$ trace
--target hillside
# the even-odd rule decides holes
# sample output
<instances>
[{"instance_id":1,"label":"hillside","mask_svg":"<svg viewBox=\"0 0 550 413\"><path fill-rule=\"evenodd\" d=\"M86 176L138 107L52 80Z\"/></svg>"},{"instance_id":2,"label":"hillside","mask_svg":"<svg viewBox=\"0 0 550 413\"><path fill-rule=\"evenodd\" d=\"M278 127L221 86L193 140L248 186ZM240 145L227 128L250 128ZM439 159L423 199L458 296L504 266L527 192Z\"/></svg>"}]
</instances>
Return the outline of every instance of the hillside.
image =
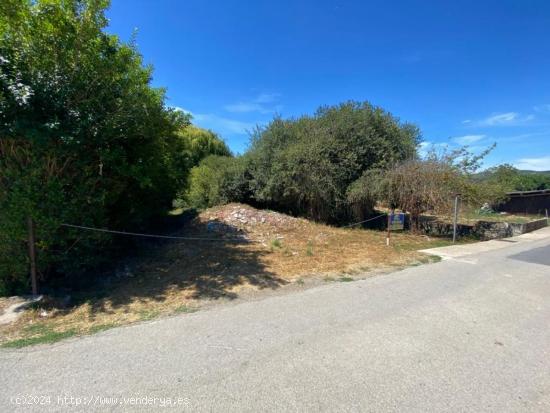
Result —
<instances>
[{"instance_id":1,"label":"hillside","mask_svg":"<svg viewBox=\"0 0 550 413\"><path fill-rule=\"evenodd\" d=\"M542 171L524 170L519 170L520 174L528 175L537 174L548 176L550 176L550 170L548 171Z\"/></svg>"}]
</instances>

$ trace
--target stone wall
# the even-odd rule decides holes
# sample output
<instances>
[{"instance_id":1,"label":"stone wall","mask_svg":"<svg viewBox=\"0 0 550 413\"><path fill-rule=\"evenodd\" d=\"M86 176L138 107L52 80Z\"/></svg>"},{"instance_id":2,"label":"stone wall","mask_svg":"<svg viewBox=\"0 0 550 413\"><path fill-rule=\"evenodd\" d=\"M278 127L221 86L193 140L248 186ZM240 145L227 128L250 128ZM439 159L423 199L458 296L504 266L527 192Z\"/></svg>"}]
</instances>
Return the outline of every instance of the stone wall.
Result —
<instances>
[{"instance_id":1,"label":"stone wall","mask_svg":"<svg viewBox=\"0 0 550 413\"><path fill-rule=\"evenodd\" d=\"M489 221L479 221L474 225L457 224L457 233L458 237L471 236L482 240L499 239L524 234L548 226L546 218L525 223L513 223ZM447 236L452 236L453 230L453 224L439 221L432 217L422 217L420 223L422 231L430 235Z\"/></svg>"},{"instance_id":2,"label":"stone wall","mask_svg":"<svg viewBox=\"0 0 550 413\"><path fill-rule=\"evenodd\" d=\"M547 226L548 224L546 219L541 219L525 223L515 223L497 222L479 221L476 225L475 231L481 240L497 239L520 235L526 233L534 231Z\"/></svg>"},{"instance_id":3,"label":"stone wall","mask_svg":"<svg viewBox=\"0 0 550 413\"><path fill-rule=\"evenodd\" d=\"M448 236L452 237L453 233L453 227L452 223L445 222L437 220L435 217L431 217L421 216L419 222L421 230L427 234L431 235L444 236ZM468 236L474 236L474 225L457 224L457 236L461 237Z\"/></svg>"}]
</instances>

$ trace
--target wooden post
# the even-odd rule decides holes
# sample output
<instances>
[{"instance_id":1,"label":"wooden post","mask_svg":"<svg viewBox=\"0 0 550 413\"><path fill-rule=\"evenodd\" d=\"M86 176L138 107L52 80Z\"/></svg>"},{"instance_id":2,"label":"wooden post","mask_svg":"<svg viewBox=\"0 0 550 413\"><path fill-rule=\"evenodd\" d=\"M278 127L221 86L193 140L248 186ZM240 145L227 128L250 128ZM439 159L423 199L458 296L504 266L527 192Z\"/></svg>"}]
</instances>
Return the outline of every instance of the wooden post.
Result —
<instances>
[{"instance_id":1,"label":"wooden post","mask_svg":"<svg viewBox=\"0 0 550 413\"><path fill-rule=\"evenodd\" d=\"M392 217L393 210L391 210L388 214L387 228L387 232L386 245L388 246L390 245L391 227L391 215Z\"/></svg>"},{"instance_id":2,"label":"wooden post","mask_svg":"<svg viewBox=\"0 0 550 413\"><path fill-rule=\"evenodd\" d=\"M455 199L454 206L454 210L453 229L453 243L457 242L456 241L457 229L458 209L458 204L459 194L456 194Z\"/></svg>"},{"instance_id":3,"label":"wooden post","mask_svg":"<svg viewBox=\"0 0 550 413\"><path fill-rule=\"evenodd\" d=\"M32 289L32 294L37 297L38 294L38 288L36 272L36 263L35 240L35 229L33 219L29 216L27 221L28 229L28 245L29 251L30 269L30 273Z\"/></svg>"}]
</instances>

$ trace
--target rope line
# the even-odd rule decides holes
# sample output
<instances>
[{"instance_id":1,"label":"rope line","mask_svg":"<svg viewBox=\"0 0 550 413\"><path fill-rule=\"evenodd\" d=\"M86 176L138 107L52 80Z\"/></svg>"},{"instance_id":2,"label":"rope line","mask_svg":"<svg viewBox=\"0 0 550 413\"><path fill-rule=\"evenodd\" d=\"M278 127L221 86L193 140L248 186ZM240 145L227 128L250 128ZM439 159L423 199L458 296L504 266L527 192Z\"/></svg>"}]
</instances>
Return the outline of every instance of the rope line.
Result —
<instances>
[{"instance_id":1,"label":"rope line","mask_svg":"<svg viewBox=\"0 0 550 413\"><path fill-rule=\"evenodd\" d=\"M61 226L78 229L106 233L130 236L135 236L153 238L199 241L236 242L253 242L245 238L215 238L193 237L172 236L166 235L151 234L122 231L91 227L71 224L62 223ZM340 227L341 228L347 228L365 223L388 215L386 214L381 214L381 215L358 222Z\"/></svg>"},{"instance_id":2,"label":"rope line","mask_svg":"<svg viewBox=\"0 0 550 413\"><path fill-rule=\"evenodd\" d=\"M371 218L355 223L343 226L340 228L346 228L354 226L367 222L371 221L384 216L387 216L387 214L382 214L375 217Z\"/></svg>"},{"instance_id":3,"label":"rope line","mask_svg":"<svg viewBox=\"0 0 550 413\"><path fill-rule=\"evenodd\" d=\"M213 238L191 237L172 236L152 234L138 233L105 229L63 223L61 226L92 231L115 234L133 236L137 236L153 238L172 239L184 240L203 241L214 241L223 242L227 241L240 242L252 242L244 238Z\"/></svg>"}]
</instances>

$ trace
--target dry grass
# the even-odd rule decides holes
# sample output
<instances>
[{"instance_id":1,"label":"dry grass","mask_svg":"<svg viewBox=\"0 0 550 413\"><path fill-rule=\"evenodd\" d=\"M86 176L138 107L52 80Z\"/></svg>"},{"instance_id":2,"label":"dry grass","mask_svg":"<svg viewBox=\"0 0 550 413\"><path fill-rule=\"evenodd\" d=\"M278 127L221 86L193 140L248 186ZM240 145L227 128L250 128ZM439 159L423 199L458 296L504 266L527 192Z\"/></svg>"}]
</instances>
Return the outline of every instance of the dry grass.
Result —
<instances>
[{"instance_id":1,"label":"dry grass","mask_svg":"<svg viewBox=\"0 0 550 413\"><path fill-rule=\"evenodd\" d=\"M465 212L460 215L459 219L459 223L474 224L479 221L502 222L523 224L536 220L541 219L546 217L541 215L527 214L511 214L489 213L481 214L475 211L472 212Z\"/></svg>"},{"instance_id":2,"label":"dry grass","mask_svg":"<svg viewBox=\"0 0 550 413\"><path fill-rule=\"evenodd\" d=\"M208 210L201 214L180 235L214 238L221 241L201 241L169 242L154 246L127 264L129 268L122 277L111 276L94 286L93 292L74 293L69 307L65 308L59 301L48 299L37 307L28 311L14 324L0 327L0 343L13 346L31 344L49 340L53 337L87 334L113 327L142 320L149 320L158 316L193 311L207 303L220 298L232 299L247 291L278 288L291 283L301 286L308 277L319 280L358 277L364 277L366 272L417 264L428 260L418 249L444 245L448 242L417 235L392 233L392 246L386 247L384 232L356 229L340 229L268 211L259 211L247 206L233 204ZM207 231L209 221L217 223L214 231ZM247 242L233 242L235 237L240 237Z\"/></svg>"}]
</instances>

